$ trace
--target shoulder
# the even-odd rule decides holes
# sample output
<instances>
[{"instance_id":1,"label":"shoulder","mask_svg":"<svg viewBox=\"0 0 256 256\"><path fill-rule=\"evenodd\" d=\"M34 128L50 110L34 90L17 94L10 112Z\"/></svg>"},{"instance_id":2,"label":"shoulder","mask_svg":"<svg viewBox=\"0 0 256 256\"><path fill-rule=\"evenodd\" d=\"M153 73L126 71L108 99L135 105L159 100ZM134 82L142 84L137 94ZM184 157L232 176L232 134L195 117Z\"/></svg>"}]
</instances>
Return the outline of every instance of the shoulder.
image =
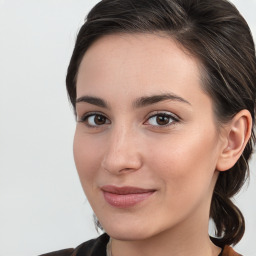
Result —
<instances>
[{"instance_id":1,"label":"shoulder","mask_svg":"<svg viewBox=\"0 0 256 256\"><path fill-rule=\"evenodd\" d=\"M104 234L95 239L92 239L81 244L77 247L76 248L72 248L56 251L40 255L41 256L82 256L80 255L87 256L98 256L100 255L105 256L106 254L106 247L109 240L109 236L105 233Z\"/></svg>"},{"instance_id":2,"label":"shoulder","mask_svg":"<svg viewBox=\"0 0 256 256\"><path fill-rule=\"evenodd\" d=\"M233 248L227 245L224 247L222 254L220 255L223 256L241 256L243 255L236 253L238 252L235 252Z\"/></svg>"}]
</instances>

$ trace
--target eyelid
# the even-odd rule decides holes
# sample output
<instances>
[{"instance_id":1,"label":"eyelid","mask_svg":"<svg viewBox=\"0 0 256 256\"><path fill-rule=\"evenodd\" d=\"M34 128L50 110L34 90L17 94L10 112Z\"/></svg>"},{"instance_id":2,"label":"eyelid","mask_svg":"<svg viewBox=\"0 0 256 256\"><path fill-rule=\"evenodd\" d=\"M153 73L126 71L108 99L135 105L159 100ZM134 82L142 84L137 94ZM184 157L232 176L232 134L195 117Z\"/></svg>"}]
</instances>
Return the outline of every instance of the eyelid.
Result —
<instances>
[{"instance_id":1,"label":"eyelid","mask_svg":"<svg viewBox=\"0 0 256 256\"><path fill-rule=\"evenodd\" d=\"M79 119L76 121L81 122L85 120L85 119L93 115L101 115L107 118L108 118L106 115L100 112L94 111L91 111L87 112L81 115L82 116L77 115L77 119Z\"/></svg>"},{"instance_id":2,"label":"eyelid","mask_svg":"<svg viewBox=\"0 0 256 256\"><path fill-rule=\"evenodd\" d=\"M178 115L173 113L169 111L164 111L165 110L161 111L154 111L147 115L146 119L148 119L155 116L162 115L170 116L172 118L177 121L181 120L181 119Z\"/></svg>"}]
</instances>

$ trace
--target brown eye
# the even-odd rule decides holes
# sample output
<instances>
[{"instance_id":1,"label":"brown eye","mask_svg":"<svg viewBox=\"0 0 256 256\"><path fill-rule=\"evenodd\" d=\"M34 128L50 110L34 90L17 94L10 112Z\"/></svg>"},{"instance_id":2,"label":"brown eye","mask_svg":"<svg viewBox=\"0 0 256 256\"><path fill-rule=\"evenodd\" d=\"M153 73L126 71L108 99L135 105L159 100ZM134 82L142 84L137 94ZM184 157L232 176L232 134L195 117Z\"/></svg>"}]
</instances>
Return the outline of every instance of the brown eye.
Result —
<instances>
[{"instance_id":1,"label":"brown eye","mask_svg":"<svg viewBox=\"0 0 256 256\"><path fill-rule=\"evenodd\" d=\"M86 123L87 126L92 127L103 126L101 125L109 124L110 122L107 117L103 116L105 115L97 114L90 114L86 116L82 119L82 122Z\"/></svg>"},{"instance_id":2,"label":"brown eye","mask_svg":"<svg viewBox=\"0 0 256 256\"><path fill-rule=\"evenodd\" d=\"M156 123L159 125L167 125L169 123L170 119L171 118L164 115L158 115L160 116L156 116Z\"/></svg>"},{"instance_id":3,"label":"brown eye","mask_svg":"<svg viewBox=\"0 0 256 256\"><path fill-rule=\"evenodd\" d=\"M94 115L94 123L97 125L101 125L105 124L106 120L106 117L105 117L101 115Z\"/></svg>"},{"instance_id":4,"label":"brown eye","mask_svg":"<svg viewBox=\"0 0 256 256\"><path fill-rule=\"evenodd\" d=\"M164 126L162 127L172 125L174 123L179 121L178 117L175 115L169 112L162 112L164 113L159 113L151 116L147 121L146 123L152 126L153 126L159 127Z\"/></svg>"}]
</instances>

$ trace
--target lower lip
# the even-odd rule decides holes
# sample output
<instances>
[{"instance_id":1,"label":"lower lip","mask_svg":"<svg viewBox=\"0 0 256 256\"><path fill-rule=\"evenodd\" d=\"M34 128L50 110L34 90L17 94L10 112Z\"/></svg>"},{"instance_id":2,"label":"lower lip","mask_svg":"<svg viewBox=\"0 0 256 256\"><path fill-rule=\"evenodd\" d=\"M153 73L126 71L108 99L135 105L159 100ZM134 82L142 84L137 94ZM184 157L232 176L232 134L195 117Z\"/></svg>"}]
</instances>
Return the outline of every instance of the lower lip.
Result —
<instances>
[{"instance_id":1,"label":"lower lip","mask_svg":"<svg viewBox=\"0 0 256 256\"><path fill-rule=\"evenodd\" d=\"M107 202L112 206L120 208L126 208L131 207L145 200L151 196L154 192L154 191L147 192L143 193L131 194L114 194L109 192L103 191L104 197Z\"/></svg>"}]
</instances>

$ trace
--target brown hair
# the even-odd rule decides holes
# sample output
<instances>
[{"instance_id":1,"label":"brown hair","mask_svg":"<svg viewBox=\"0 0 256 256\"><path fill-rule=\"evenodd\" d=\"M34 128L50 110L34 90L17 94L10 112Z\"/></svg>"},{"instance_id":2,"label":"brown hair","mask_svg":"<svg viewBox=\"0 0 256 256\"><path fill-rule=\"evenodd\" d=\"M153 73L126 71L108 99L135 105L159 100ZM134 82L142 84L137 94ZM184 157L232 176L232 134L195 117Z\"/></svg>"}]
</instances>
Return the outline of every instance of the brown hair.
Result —
<instances>
[{"instance_id":1,"label":"brown hair","mask_svg":"<svg viewBox=\"0 0 256 256\"><path fill-rule=\"evenodd\" d=\"M76 77L80 63L85 53L93 42L104 35L118 33L146 33L163 32L179 42L182 46L201 61L204 72L203 79L204 83L203 88L211 97L214 103L215 117L220 125L230 120L237 113L244 108L251 112L254 126L255 122L256 84L256 63L254 43L247 23L234 6L226 0L131 0L102 0L90 11L84 24L79 31L74 49L68 69L66 80L67 89L71 103L75 109L76 91ZM216 234L219 239L211 238L219 247L228 244L236 244L242 238L245 228L243 215L230 199L240 190L248 175L248 161L251 155L255 141L255 135L252 129L252 135L243 153L238 161L230 170L220 173L214 191L211 204L210 215L216 226Z\"/></svg>"}]
</instances>

